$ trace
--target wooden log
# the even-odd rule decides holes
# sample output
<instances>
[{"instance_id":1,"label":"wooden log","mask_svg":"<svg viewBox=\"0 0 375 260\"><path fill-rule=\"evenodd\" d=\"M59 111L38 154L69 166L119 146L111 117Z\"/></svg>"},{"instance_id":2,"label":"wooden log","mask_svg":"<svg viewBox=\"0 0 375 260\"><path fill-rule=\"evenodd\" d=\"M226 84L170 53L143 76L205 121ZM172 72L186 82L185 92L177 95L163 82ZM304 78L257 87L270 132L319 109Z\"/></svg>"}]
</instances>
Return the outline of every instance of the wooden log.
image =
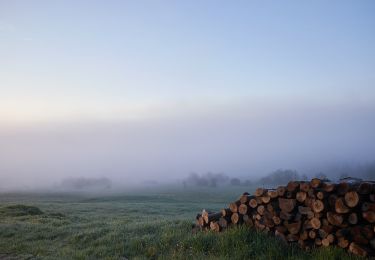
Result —
<instances>
[{"instance_id":1,"label":"wooden log","mask_svg":"<svg viewBox=\"0 0 375 260\"><path fill-rule=\"evenodd\" d=\"M241 203L238 199L237 201L232 202L229 204L229 208L232 212L233 213L238 213L238 207L239 207Z\"/></svg>"},{"instance_id":2,"label":"wooden log","mask_svg":"<svg viewBox=\"0 0 375 260\"><path fill-rule=\"evenodd\" d=\"M316 231L312 230L310 230L308 234L309 236L309 238L314 239L316 238Z\"/></svg>"},{"instance_id":3,"label":"wooden log","mask_svg":"<svg viewBox=\"0 0 375 260\"><path fill-rule=\"evenodd\" d=\"M309 191L310 187L310 183L308 182L302 181L304 182L300 182L300 186L299 187L300 191L307 192Z\"/></svg>"},{"instance_id":4,"label":"wooden log","mask_svg":"<svg viewBox=\"0 0 375 260\"><path fill-rule=\"evenodd\" d=\"M356 243L355 242L351 242L353 243L350 243L349 248L349 252L353 253L353 254L365 257L367 256L367 251L362 247Z\"/></svg>"},{"instance_id":5,"label":"wooden log","mask_svg":"<svg viewBox=\"0 0 375 260\"><path fill-rule=\"evenodd\" d=\"M375 203L365 202L363 202L361 208L362 211L374 211L375 213Z\"/></svg>"},{"instance_id":6,"label":"wooden log","mask_svg":"<svg viewBox=\"0 0 375 260\"><path fill-rule=\"evenodd\" d=\"M323 229L319 229L318 231L319 237L323 239L327 237L328 236L328 232L327 232Z\"/></svg>"},{"instance_id":7,"label":"wooden log","mask_svg":"<svg viewBox=\"0 0 375 260\"><path fill-rule=\"evenodd\" d=\"M347 248L349 245L349 241L343 237L339 237L341 238L338 238L338 241L337 245L342 248Z\"/></svg>"},{"instance_id":8,"label":"wooden log","mask_svg":"<svg viewBox=\"0 0 375 260\"><path fill-rule=\"evenodd\" d=\"M324 192L322 191L318 191L316 194L316 198L320 200L323 200L325 196Z\"/></svg>"},{"instance_id":9,"label":"wooden log","mask_svg":"<svg viewBox=\"0 0 375 260\"><path fill-rule=\"evenodd\" d=\"M337 213L339 213L344 214L349 212L349 208L345 205L343 198L339 197L341 198L337 198L335 204L335 209Z\"/></svg>"},{"instance_id":10,"label":"wooden log","mask_svg":"<svg viewBox=\"0 0 375 260\"><path fill-rule=\"evenodd\" d=\"M301 221L297 222L291 223L287 223L286 225L287 229L288 229L289 233L294 235L298 234L301 228Z\"/></svg>"},{"instance_id":11,"label":"wooden log","mask_svg":"<svg viewBox=\"0 0 375 260\"><path fill-rule=\"evenodd\" d=\"M237 224L239 221L239 217L238 213L233 213L231 217L231 221L233 224Z\"/></svg>"},{"instance_id":12,"label":"wooden log","mask_svg":"<svg viewBox=\"0 0 375 260\"><path fill-rule=\"evenodd\" d=\"M249 196L247 194L243 194L239 199L240 203L242 204L246 204L249 200Z\"/></svg>"},{"instance_id":13,"label":"wooden log","mask_svg":"<svg viewBox=\"0 0 375 260\"><path fill-rule=\"evenodd\" d=\"M248 209L247 205L243 204L241 204L238 208L238 213L239 213L243 215L247 214L248 210Z\"/></svg>"},{"instance_id":14,"label":"wooden log","mask_svg":"<svg viewBox=\"0 0 375 260\"><path fill-rule=\"evenodd\" d=\"M334 191L336 187L336 184L331 182L324 182L322 186L323 186L323 189L324 191L329 193Z\"/></svg>"},{"instance_id":15,"label":"wooden log","mask_svg":"<svg viewBox=\"0 0 375 260\"><path fill-rule=\"evenodd\" d=\"M202 211L201 215L205 223L208 223L208 214L210 213L205 210L202 210Z\"/></svg>"},{"instance_id":16,"label":"wooden log","mask_svg":"<svg viewBox=\"0 0 375 260\"><path fill-rule=\"evenodd\" d=\"M273 205L270 203L266 205L266 210L269 212L275 213L273 212L275 211Z\"/></svg>"},{"instance_id":17,"label":"wooden log","mask_svg":"<svg viewBox=\"0 0 375 260\"><path fill-rule=\"evenodd\" d=\"M311 199L315 199L316 197L314 191L314 189L310 189L307 193L307 197Z\"/></svg>"},{"instance_id":18,"label":"wooden log","mask_svg":"<svg viewBox=\"0 0 375 260\"><path fill-rule=\"evenodd\" d=\"M215 213L205 214L203 215L202 213L205 223L208 224L212 221L218 221L221 216L222 216L221 212L217 213Z\"/></svg>"},{"instance_id":19,"label":"wooden log","mask_svg":"<svg viewBox=\"0 0 375 260\"><path fill-rule=\"evenodd\" d=\"M280 217L276 216L273 216L272 219L275 225L279 225L281 222L281 221Z\"/></svg>"},{"instance_id":20,"label":"wooden log","mask_svg":"<svg viewBox=\"0 0 375 260\"><path fill-rule=\"evenodd\" d=\"M267 195L262 195L264 196L261 196L262 203L265 204L269 203L271 199L271 197Z\"/></svg>"},{"instance_id":21,"label":"wooden log","mask_svg":"<svg viewBox=\"0 0 375 260\"><path fill-rule=\"evenodd\" d=\"M249 204L250 207L252 208L256 208L258 205L257 200L253 198L254 199L250 199Z\"/></svg>"},{"instance_id":22,"label":"wooden log","mask_svg":"<svg viewBox=\"0 0 375 260\"><path fill-rule=\"evenodd\" d=\"M311 225L313 229L319 229L321 226L321 222L319 218L315 218L315 217L311 219L310 222Z\"/></svg>"},{"instance_id":23,"label":"wooden log","mask_svg":"<svg viewBox=\"0 0 375 260\"><path fill-rule=\"evenodd\" d=\"M283 197L286 191L286 190L285 186L279 186L276 190L278 194L279 197Z\"/></svg>"},{"instance_id":24,"label":"wooden log","mask_svg":"<svg viewBox=\"0 0 375 260\"><path fill-rule=\"evenodd\" d=\"M292 181L288 182L286 189L287 187L287 191L292 192L296 191L299 186L300 186L299 182L295 181Z\"/></svg>"},{"instance_id":25,"label":"wooden log","mask_svg":"<svg viewBox=\"0 0 375 260\"><path fill-rule=\"evenodd\" d=\"M336 194L332 194L330 195L329 195L328 199L328 203L330 208L335 208L335 205L337 198L338 200L338 196Z\"/></svg>"},{"instance_id":26,"label":"wooden log","mask_svg":"<svg viewBox=\"0 0 375 260\"><path fill-rule=\"evenodd\" d=\"M343 216L340 214L339 214L332 212L327 212L327 219L329 223L336 226L340 226L343 222Z\"/></svg>"},{"instance_id":27,"label":"wooden log","mask_svg":"<svg viewBox=\"0 0 375 260\"><path fill-rule=\"evenodd\" d=\"M204 227L205 226L205 222L202 216L199 216L198 220L198 224L200 227Z\"/></svg>"},{"instance_id":28,"label":"wooden log","mask_svg":"<svg viewBox=\"0 0 375 260\"><path fill-rule=\"evenodd\" d=\"M315 217L320 219L322 226L326 226L330 225L330 224L326 218L323 218L323 213L317 213L319 214L313 217Z\"/></svg>"},{"instance_id":29,"label":"wooden log","mask_svg":"<svg viewBox=\"0 0 375 260\"><path fill-rule=\"evenodd\" d=\"M332 244L335 240L335 236L331 233L332 234L328 234L327 239L328 239L330 244Z\"/></svg>"},{"instance_id":30,"label":"wooden log","mask_svg":"<svg viewBox=\"0 0 375 260\"><path fill-rule=\"evenodd\" d=\"M273 228L275 225L272 219L272 217L267 217L265 213L264 217L263 215L261 221L266 227L271 228Z\"/></svg>"},{"instance_id":31,"label":"wooden log","mask_svg":"<svg viewBox=\"0 0 375 260\"><path fill-rule=\"evenodd\" d=\"M293 211L293 208L294 210L296 204L296 200L294 199L288 199L280 198L278 199L279 203L279 206L281 210L288 213L292 211Z\"/></svg>"},{"instance_id":32,"label":"wooden log","mask_svg":"<svg viewBox=\"0 0 375 260\"><path fill-rule=\"evenodd\" d=\"M317 178L313 178L310 182L310 186L315 189L316 188L318 188L321 184L321 180Z\"/></svg>"},{"instance_id":33,"label":"wooden log","mask_svg":"<svg viewBox=\"0 0 375 260\"><path fill-rule=\"evenodd\" d=\"M375 235L371 227L372 226L367 225L365 226L361 226L361 233L366 239L371 240L373 238L374 238Z\"/></svg>"},{"instance_id":34,"label":"wooden log","mask_svg":"<svg viewBox=\"0 0 375 260\"><path fill-rule=\"evenodd\" d=\"M270 189L267 191L267 195L273 199L277 198L279 195L277 191L278 190L272 189Z\"/></svg>"},{"instance_id":35,"label":"wooden log","mask_svg":"<svg viewBox=\"0 0 375 260\"><path fill-rule=\"evenodd\" d=\"M350 191L346 193L344 197L345 203L347 206L352 208L358 205L359 201L359 196L357 192L353 191Z\"/></svg>"},{"instance_id":36,"label":"wooden log","mask_svg":"<svg viewBox=\"0 0 375 260\"><path fill-rule=\"evenodd\" d=\"M265 207L262 205L261 205L257 207L257 212L262 216L263 215L265 211Z\"/></svg>"},{"instance_id":37,"label":"wooden log","mask_svg":"<svg viewBox=\"0 0 375 260\"><path fill-rule=\"evenodd\" d=\"M362 217L367 221L370 223L375 223L375 212L373 211L364 211L366 212L362 212Z\"/></svg>"},{"instance_id":38,"label":"wooden log","mask_svg":"<svg viewBox=\"0 0 375 260\"><path fill-rule=\"evenodd\" d=\"M211 221L210 224L210 229L216 232L220 232L220 225L215 221Z\"/></svg>"},{"instance_id":39,"label":"wooden log","mask_svg":"<svg viewBox=\"0 0 375 260\"><path fill-rule=\"evenodd\" d=\"M266 193L268 191L265 189L261 188L257 188L254 193L255 196L259 197Z\"/></svg>"},{"instance_id":40,"label":"wooden log","mask_svg":"<svg viewBox=\"0 0 375 260\"><path fill-rule=\"evenodd\" d=\"M286 191L285 196L287 199L291 199L295 197L295 193L294 192Z\"/></svg>"},{"instance_id":41,"label":"wooden log","mask_svg":"<svg viewBox=\"0 0 375 260\"><path fill-rule=\"evenodd\" d=\"M336 190L337 190L337 194L340 196L346 195L344 194L348 192L349 192L350 187L348 183L346 182L342 182L338 184Z\"/></svg>"},{"instance_id":42,"label":"wooden log","mask_svg":"<svg viewBox=\"0 0 375 260\"><path fill-rule=\"evenodd\" d=\"M258 220L256 220L254 224L256 224L253 226L255 226L257 230L263 230L267 227Z\"/></svg>"},{"instance_id":43,"label":"wooden log","mask_svg":"<svg viewBox=\"0 0 375 260\"><path fill-rule=\"evenodd\" d=\"M372 192L373 188L373 183L369 182L362 182L359 186L358 190L359 194L365 195L366 194L370 194Z\"/></svg>"},{"instance_id":44,"label":"wooden log","mask_svg":"<svg viewBox=\"0 0 375 260\"><path fill-rule=\"evenodd\" d=\"M252 227L254 225L253 221L249 215L243 215L243 220L245 224L246 225L250 227Z\"/></svg>"},{"instance_id":45,"label":"wooden log","mask_svg":"<svg viewBox=\"0 0 375 260\"><path fill-rule=\"evenodd\" d=\"M221 210L221 213L223 217L228 216L230 216L232 213L230 209L229 208L225 208Z\"/></svg>"},{"instance_id":46,"label":"wooden log","mask_svg":"<svg viewBox=\"0 0 375 260\"><path fill-rule=\"evenodd\" d=\"M307 197L304 202L304 205L311 208L312 206L312 204L315 199L311 198L312 197Z\"/></svg>"},{"instance_id":47,"label":"wooden log","mask_svg":"<svg viewBox=\"0 0 375 260\"><path fill-rule=\"evenodd\" d=\"M301 203L303 203L305 200L307 196L307 193L303 191L300 191L296 193L296 200Z\"/></svg>"},{"instance_id":48,"label":"wooden log","mask_svg":"<svg viewBox=\"0 0 375 260\"><path fill-rule=\"evenodd\" d=\"M294 214L294 216L293 220L296 221L301 221L303 217L303 215L298 212Z\"/></svg>"},{"instance_id":49,"label":"wooden log","mask_svg":"<svg viewBox=\"0 0 375 260\"><path fill-rule=\"evenodd\" d=\"M322 240L319 238L315 238L315 245L320 246L322 245Z\"/></svg>"},{"instance_id":50,"label":"wooden log","mask_svg":"<svg viewBox=\"0 0 375 260\"><path fill-rule=\"evenodd\" d=\"M358 217L357 213L353 212L349 214L348 219L349 224L354 225L356 225L358 222Z\"/></svg>"},{"instance_id":51,"label":"wooden log","mask_svg":"<svg viewBox=\"0 0 375 260\"><path fill-rule=\"evenodd\" d=\"M325 238L321 240L323 248L324 247L328 247L330 244L328 238Z\"/></svg>"},{"instance_id":52,"label":"wooden log","mask_svg":"<svg viewBox=\"0 0 375 260\"><path fill-rule=\"evenodd\" d=\"M298 212L303 215L308 215L308 214L312 213L312 211L310 207L308 207L298 206Z\"/></svg>"},{"instance_id":53,"label":"wooden log","mask_svg":"<svg viewBox=\"0 0 375 260\"><path fill-rule=\"evenodd\" d=\"M229 217L229 222L227 218L223 217L221 217L218 222L219 225L222 229L227 228L230 220L230 219Z\"/></svg>"},{"instance_id":54,"label":"wooden log","mask_svg":"<svg viewBox=\"0 0 375 260\"><path fill-rule=\"evenodd\" d=\"M322 210L323 212L324 206L324 205L322 201L317 199L318 200L314 200L311 206L312 210L317 213L321 212Z\"/></svg>"},{"instance_id":55,"label":"wooden log","mask_svg":"<svg viewBox=\"0 0 375 260\"><path fill-rule=\"evenodd\" d=\"M281 211L280 214L280 219L285 220L291 220L293 216L294 215L284 211Z\"/></svg>"}]
</instances>

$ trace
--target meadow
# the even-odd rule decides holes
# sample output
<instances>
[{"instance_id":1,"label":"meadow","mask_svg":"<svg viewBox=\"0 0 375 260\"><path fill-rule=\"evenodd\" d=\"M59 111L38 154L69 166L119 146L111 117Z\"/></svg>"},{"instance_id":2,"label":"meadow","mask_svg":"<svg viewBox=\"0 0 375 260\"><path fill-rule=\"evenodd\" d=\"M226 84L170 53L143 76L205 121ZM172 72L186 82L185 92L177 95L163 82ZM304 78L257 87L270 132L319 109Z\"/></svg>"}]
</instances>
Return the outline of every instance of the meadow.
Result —
<instances>
[{"instance_id":1,"label":"meadow","mask_svg":"<svg viewBox=\"0 0 375 260\"><path fill-rule=\"evenodd\" d=\"M55 192L35 193L0 193L0 259L192 259L351 259L356 259L339 248L321 248L306 253L294 246L286 246L271 236L241 227L233 228L222 233L204 232L192 233L192 227L196 214L203 209L218 211L248 189L243 187L223 189L190 189L168 188L99 194L91 193L59 193Z\"/></svg>"}]
</instances>

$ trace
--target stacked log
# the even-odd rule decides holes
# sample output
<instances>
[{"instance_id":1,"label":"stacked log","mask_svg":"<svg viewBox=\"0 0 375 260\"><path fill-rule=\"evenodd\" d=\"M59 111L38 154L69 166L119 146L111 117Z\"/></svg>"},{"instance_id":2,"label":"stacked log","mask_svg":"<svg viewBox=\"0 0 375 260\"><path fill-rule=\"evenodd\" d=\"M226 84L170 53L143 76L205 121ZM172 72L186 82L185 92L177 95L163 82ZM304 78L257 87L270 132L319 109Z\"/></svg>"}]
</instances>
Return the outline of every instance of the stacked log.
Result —
<instances>
[{"instance_id":1,"label":"stacked log","mask_svg":"<svg viewBox=\"0 0 375 260\"><path fill-rule=\"evenodd\" d=\"M310 181L291 181L285 186L280 186L275 189L257 188L253 195L244 193L236 200L220 211L215 213L204 211L197 215L197 227L203 230L212 230L218 232L222 231L229 227L242 224L258 230L273 234L287 243L296 243L302 248L308 250L314 247L335 245L345 249L351 253L362 256L375 256L375 182L349 178L343 179L337 183L315 178Z\"/></svg>"}]
</instances>

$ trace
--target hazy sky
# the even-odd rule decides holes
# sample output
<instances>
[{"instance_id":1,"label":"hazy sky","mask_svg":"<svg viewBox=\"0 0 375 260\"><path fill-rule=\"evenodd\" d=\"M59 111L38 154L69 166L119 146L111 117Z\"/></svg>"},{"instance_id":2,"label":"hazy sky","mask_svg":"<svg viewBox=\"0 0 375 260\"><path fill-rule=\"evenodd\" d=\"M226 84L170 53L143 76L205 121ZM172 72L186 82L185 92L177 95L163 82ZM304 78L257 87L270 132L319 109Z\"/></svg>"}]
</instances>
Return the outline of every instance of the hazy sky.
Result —
<instances>
[{"instance_id":1,"label":"hazy sky","mask_svg":"<svg viewBox=\"0 0 375 260\"><path fill-rule=\"evenodd\" d=\"M259 174L282 167L299 168L339 161L344 162L368 161L375 160L375 1L88 1L34 1L0 0L0 180L1 186L13 185L22 179L24 185L58 181L64 176L108 176L115 179L130 180L168 176L178 177L193 171L221 171L231 174Z\"/></svg>"}]
</instances>

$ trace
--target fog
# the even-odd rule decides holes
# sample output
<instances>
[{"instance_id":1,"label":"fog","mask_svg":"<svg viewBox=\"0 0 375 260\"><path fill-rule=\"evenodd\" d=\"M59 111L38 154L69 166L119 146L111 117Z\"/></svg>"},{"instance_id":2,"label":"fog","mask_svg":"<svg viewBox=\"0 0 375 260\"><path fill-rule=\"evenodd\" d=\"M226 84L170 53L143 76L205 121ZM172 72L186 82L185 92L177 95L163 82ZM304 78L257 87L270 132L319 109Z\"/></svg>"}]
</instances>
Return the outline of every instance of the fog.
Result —
<instances>
[{"instance_id":1,"label":"fog","mask_svg":"<svg viewBox=\"0 0 375 260\"><path fill-rule=\"evenodd\" d=\"M175 182L184 178L192 172L204 173L209 172L219 172L231 177L237 177L249 179L262 177L277 169L293 169L308 176L323 171L327 174L336 167L370 163L375 161L375 104L349 105L348 103L341 105L306 104L294 102L286 105L268 103L254 105L248 104L225 106L212 106L199 112L178 110L180 107L170 107L177 113L170 113L130 120L110 120L104 121L88 119L54 122L45 122L22 124L1 123L0 132L0 186L1 190L57 187L65 180L72 178L105 178L111 181L114 187L141 185L146 182L151 183Z\"/></svg>"}]
</instances>

